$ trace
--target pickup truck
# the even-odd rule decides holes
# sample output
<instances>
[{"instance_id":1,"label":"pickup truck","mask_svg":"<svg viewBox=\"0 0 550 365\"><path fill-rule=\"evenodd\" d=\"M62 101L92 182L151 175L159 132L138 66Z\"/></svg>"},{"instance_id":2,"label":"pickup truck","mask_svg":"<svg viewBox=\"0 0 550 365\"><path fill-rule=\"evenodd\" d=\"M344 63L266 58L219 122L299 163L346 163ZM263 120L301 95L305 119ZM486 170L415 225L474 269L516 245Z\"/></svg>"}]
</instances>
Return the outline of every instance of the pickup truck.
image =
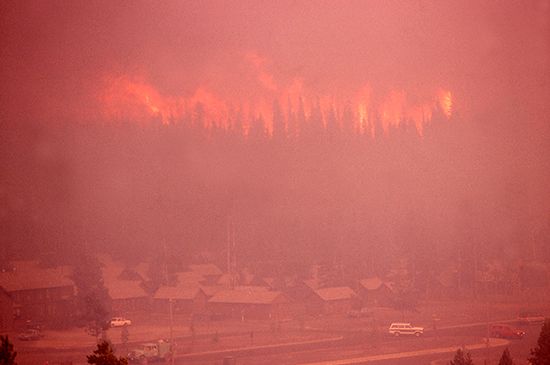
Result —
<instances>
[{"instance_id":1,"label":"pickup truck","mask_svg":"<svg viewBox=\"0 0 550 365\"><path fill-rule=\"evenodd\" d=\"M171 355L171 345L169 341L163 340L157 340L159 341L144 344L140 347L132 350L128 355L128 360L132 363L139 363L147 361L147 362L158 361L165 361L169 359Z\"/></svg>"}]
</instances>

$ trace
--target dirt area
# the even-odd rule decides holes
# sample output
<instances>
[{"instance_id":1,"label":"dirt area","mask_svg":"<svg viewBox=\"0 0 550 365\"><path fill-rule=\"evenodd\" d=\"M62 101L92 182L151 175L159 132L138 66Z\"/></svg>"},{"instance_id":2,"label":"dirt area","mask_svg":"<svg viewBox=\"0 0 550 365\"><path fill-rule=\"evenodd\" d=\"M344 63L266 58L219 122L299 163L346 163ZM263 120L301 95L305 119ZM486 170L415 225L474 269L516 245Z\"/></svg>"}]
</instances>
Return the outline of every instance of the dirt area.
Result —
<instances>
[{"instance_id":1,"label":"dirt area","mask_svg":"<svg viewBox=\"0 0 550 365\"><path fill-rule=\"evenodd\" d=\"M306 341L312 341L350 335L377 336L384 336L390 323L397 321L406 321L429 329L433 327L435 317L437 327L468 323L475 323L489 321L498 321L516 318L520 309L527 308L523 303L498 303L483 301L469 301L467 302L431 302L421 303L414 312L401 312L386 308L372 308L372 316L364 318L350 318L342 314L287 321L255 321L247 320L199 321L191 323L187 317L175 317L172 322L172 336L175 340L178 354L185 354ZM50 354L57 353L57 362L48 362L60 364L70 359L74 363L85 363L85 354L89 354L95 347L97 339L89 334L82 328L73 328L65 330L44 330L44 338L38 341L23 342L16 339L16 333L9 334L14 341L20 365L35 363L40 354ZM122 355L141 343L159 339L170 339L170 321L168 316L154 316L136 313L128 316L134 323L128 327L128 343L122 343L122 328L110 328L105 335L114 344L118 354ZM531 310L540 312L546 315L550 314L550 304L542 302L528 306ZM427 345L426 340L413 343L417 345ZM371 347L376 346L376 342L369 341ZM391 346L382 350L391 352ZM82 362L75 361L82 358Z\"/></svg>"}]
</instances>

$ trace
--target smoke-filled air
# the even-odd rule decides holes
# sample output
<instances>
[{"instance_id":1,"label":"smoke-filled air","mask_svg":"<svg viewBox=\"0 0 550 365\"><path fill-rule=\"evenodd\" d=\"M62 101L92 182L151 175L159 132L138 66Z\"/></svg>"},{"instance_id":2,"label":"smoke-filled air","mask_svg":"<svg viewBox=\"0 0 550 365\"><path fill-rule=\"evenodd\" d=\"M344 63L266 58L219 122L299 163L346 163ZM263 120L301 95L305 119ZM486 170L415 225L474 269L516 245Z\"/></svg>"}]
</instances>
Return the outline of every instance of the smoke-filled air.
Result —
<instances>
[{"instance_id":1,"label":"smoke-filled air","mask_svg":"<svg viewBox=\"0 0 550 365\"><path fill-rule=\"evenodd\" d=\"M18 364L98 364L149 363L156 360L178 364L400 364L507 364L506 355L517 364L543 364L550 331L548 294L550 287L550 1L433 1L429 0L347 1L8 1L0 2L0 306L1 360L13 349Z\"/></svg>"}]
</instances>

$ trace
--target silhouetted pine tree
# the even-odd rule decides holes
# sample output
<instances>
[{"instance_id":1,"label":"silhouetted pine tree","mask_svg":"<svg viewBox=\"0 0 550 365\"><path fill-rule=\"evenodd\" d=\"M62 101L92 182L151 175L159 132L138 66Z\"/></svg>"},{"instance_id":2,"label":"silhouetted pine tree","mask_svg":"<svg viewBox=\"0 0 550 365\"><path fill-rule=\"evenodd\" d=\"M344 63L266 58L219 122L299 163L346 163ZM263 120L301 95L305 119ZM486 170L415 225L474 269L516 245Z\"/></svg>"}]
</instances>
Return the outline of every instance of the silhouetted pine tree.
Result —
<instances>
[{"instance_id":1,"label":"silhouetted pine tree","mask_svg":"<svg viewBox=\"0 0 550 365\"><path fill-rule=\"evenodd\" d=\"M79 312L80 319L93 324L95 332L98 332L105 327L110 314L110 298L107 290L104 285L103 277L98 259L89 252L83 252L80 256L78 261L74 263L74 269L72 277L77 289L76 299Z\"/></svg>"},{"instance_id":2,"label":"silhouetted pine tree","mask_svg":"<svg viewBox=\"0 0 550 365\"><path fill-rule=\"evenodd\" d=\"M122 357L117 358L110 343L107 341L102 341L97 344L97 348L92 355L87 355L87 361L89 364L102 365L127 365L128 363L127 359Z\"/></svg>"},{"instance_id":3,"label":"silhouetted pine tree","mask_svg":"<svg viewBox=\"0 0 550 365\"><path fill-rule=\"evenodd\" d=\"M322 113L319 99L317 99L316 103L312 106L310 115L306 123L306 134L308 138L315 140L319 140L321 136L322 136L324 132L324 128L323 115Z\"/></svg>"},{"instance_id":4,"label":"silhouetted pine tree","mask_svg":"<svg viewBox=\"0 0 550 365\"><path fill-rule=\"evenodd\" d=\"M332 287L341 286L342 284L340 279L338 276L338 270L332 262L328 261L324 261L319 265L318 272L318 283L320 288Z\"/></svg>"},{"instance_id":5,"label":"silhouetted pine tree","mask_svg":"<svg viewBox=\"0 0 550 365\"><path fill-rule=\"evenodd\" d=\"M334 110L334 106L330 106L329 110L325 113L326 115L326 128L329 138L334 138L338 133L338 122L335 109Z\"/></svg>"},{"instance_id":6,"label":"silhouetted pine tree","mask_svg":"<svg viewBox=\"0 0 550 365\"><path fill-rule=\"evenodd\" d=\"M514 365L513 359L511 358L510 353L508 348L506 348L503 352L503 353L498 364L499 365Z\"/></svg>"},{"instance_id":7,"label":"silhouetted pine tree","mask_svg":"<svg viewBox=\"0 0 550 365\"><path fill-rule=\"evenodd\" d=\"M546 319L542 327L537 343L537 347L531 350L532 357L527 360L533 365L545 365L550 364L550 319Z\"/></svg>"},{"instance_id":8,"label":"silhouetted pine tree","mask_svg":"<svg viewBox=\"0 0 550 365\"><path fill-rule=\"evenodd\" d=\"M8 336L0 336L0 364L3 365L16 365L15 359L17 354L17 352L15 352L13 348L13 344L9 342Z\"/></svg>"},{"instance_id":9,"label":"silhouetted pine tree","mask_svg":"<svg viewBox=\"0 0 550 365\"><path fill-rule=\"evenodd\" d=\"M276 99L273 103L273 139L279 140L285 137L286 133L283 113L279 103Z\"/></svg>"},{"instance_id":10,"label":"silhouetted pine tree","mask_svg":"<svg viewBox=\"0 0 550 365\"><path fill-rule=\"evenodd\" d=\"M298 124L296 114L293 110L290 98L289 98L287 102L288 104L286 116L287 122L287 137L290 139L295 139L298 135Z\"/></svg>"},{"instance_id":11,"label":"silhouetted pine tree","mask_svg":"<svg viewBox=\"0 0 550 365\"><path fill-rule=\"evenodd\" d=\"M306 128L306 120L304 102L302 98L299 99L298 109L296 115L297 133L299 136L303 136L305 128Z\"/></svg>"},{"instance_id":12,"label":"silhouetted pine tree","mask_svg":"<svg viewBox=\"0 0 550 365\"><path fill-rule=\"evenodd\" d=\"M353 135L354 129L354 119L352 107L349 103L345 108L343 113L341 125L342 125L342 132L344 136L348 138Z\"/></svg>"},{"instance_id":13,"label":"silhouetted pine tree","mask_svg":"<svg viewBox=\"0 0 550 365\"><path fill-rule=\"evenodd\" d=\"M458 349L453 360L451 362L450 360L450 365L472 365L474 364L471 358L471 356L469 352L465 352L461 349Z\"/></svg>"},{"instance_id":14,"label":"silhouetted pine tree","mask_svg":"<svg viewBox=\"0 0 550 365\"><path fill-rule=\"evenodd\" d=\"M265 125L264 120L262 115L257 116L259 117L251 117L250 120L250 126L249 130L248 137L250 141L259 142L260 142L265 139L266 135Z\"/></svg>"}]
</instances>

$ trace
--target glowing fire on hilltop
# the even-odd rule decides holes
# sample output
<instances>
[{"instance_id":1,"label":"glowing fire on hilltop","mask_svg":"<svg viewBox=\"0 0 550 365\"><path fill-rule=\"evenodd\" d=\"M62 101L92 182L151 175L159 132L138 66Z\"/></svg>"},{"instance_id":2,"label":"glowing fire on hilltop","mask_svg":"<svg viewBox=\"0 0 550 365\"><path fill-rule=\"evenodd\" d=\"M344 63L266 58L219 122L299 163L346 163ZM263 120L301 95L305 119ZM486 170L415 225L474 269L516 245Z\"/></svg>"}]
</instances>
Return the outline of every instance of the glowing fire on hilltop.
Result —
<instances>
[{"instance_id":1,"label":"glowing fire on hilltop","mask_svg":"<svg viewBox=\"0 0 550 365\"><path fill-rule=\"evenodd\" d=\"M268 89L270 93L251 102L224 98L203 87L197 88L193 94L187 97L162 95L154 86L144 81L123 77L114 78L107 80L107 86L101 98L104 106L104 113L107 119L117 119L141 121L156 119L165 124L181 122L194 117L207 129L214 125L226 129L234 127L235 119L241 119L243 133L247 135L252 124L261 119L268 134L273 134L273 125L274 105L278 102L285 129L289 130L290 118L300 118L296 114L301 112L305 123L313 123L312 118L319 116L312 111L320 109L322 121L315 121L326 128L328 113L335 113L337 121L341 126L344 118L351 116L354 132L361 134L368 134L374 137L377 123L385 133L390 129L405 124L413 125L421 136L424 127L432 118L434 111L438 110L447 118L451 118L453 107L452 93L447 90L438 90L433 97L419 101L404 90L392 90L384 95L374 98L375 94L368 85L355 93L356 97L351 103L325 96L305 99L302 81L295 78L290 85L282 90L268 73L260 69L258 77L264 89ZM249 56L255 68L262 69L263 60ZM298 134L303 126L298 126Z\"/></svg>"}]
</instances>

